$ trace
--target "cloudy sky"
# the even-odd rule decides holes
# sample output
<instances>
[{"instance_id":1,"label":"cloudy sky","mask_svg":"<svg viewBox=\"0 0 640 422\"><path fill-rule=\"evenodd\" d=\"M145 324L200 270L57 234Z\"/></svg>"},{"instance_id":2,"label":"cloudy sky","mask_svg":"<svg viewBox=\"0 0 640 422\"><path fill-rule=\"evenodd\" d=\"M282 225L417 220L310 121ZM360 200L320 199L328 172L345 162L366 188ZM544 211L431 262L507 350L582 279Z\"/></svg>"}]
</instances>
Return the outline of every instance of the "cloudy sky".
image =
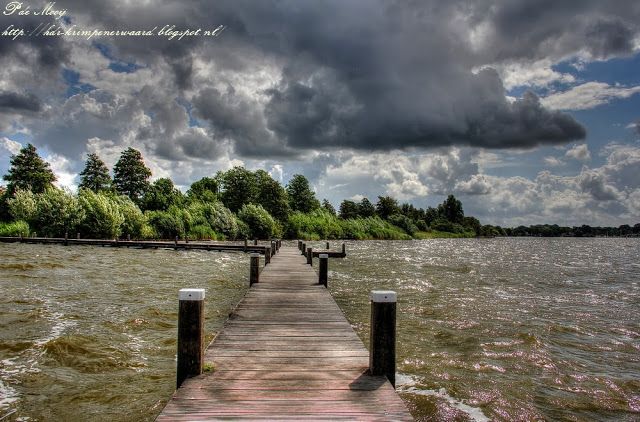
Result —
<instances>
[{"instance_id":1,"label":"cloudy sky","mask_svg":"<svg viewBox=\"0 0 640 422\"><path fill-rule=\"evenodd\" d=\"M53 9L66 12L61 16L36 16L46 2L22 2L22 15L4 8L0 25L0 145L0 173L7 173L10 155L30 141L52 165L61 185L75 187L87 153L96 152L110 167L129 145L141 150L155 177L169 177L184 190L194 180L237 165L265 169L285 184L294 173L307 175L320 199L327 198L337 206L342 199L390 195L421 207L438 204L451 192L462 200L466 213L479 217L482 222L509 226L540 223L611 225L640 223L640 1L487 0L289 0L206 0L160 1L106 0L57 1ZM215 37L198 36L169 40L167 36L37 36L39 29L53 25L58 29L151 30L174 24L176 30L226 28ZM7 28L24 30L26 35L15 38Z\"/></svg>"}]
</instances>

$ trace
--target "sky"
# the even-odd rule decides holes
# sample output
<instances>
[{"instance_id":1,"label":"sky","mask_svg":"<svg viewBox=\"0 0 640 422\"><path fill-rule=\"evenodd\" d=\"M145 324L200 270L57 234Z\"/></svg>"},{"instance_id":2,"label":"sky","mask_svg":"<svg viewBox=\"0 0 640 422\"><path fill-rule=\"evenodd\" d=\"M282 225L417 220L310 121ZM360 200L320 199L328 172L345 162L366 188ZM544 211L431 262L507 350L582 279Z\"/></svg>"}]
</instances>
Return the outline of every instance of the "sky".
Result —
<instances>
[{"instance_id":1,"label":"sky","mask_svg":"<svg viewBox=\"0 0 640 422\"><path fill-rule=\"evenodd\" d=\"M155 179L168 176L183 190L200 178L237 165L266 170L284 185L295 173L307 176L319 199L326 198L337 207L342 200L389 195L420 207L435 206L451 193L461 200L466 214L478 217L485 224L631 225L640 222L640 1L560 0L403 0L188 0L176 1L138 0L58 1L43 14L46 1L5 2L0 20L0 174L6 174L11 156L28 143L34 144L58 176L58 185L75 189L88 153L97 153L111 168L126 147L139 148ZM70 33L75 30L150 31L149 37L100 34L91 37ZM181 38L159 33L166 24L179 32L200 30L199 34ZM45 35L44 28L61 30L60 35Z\"/></svg>"}]
</instances>

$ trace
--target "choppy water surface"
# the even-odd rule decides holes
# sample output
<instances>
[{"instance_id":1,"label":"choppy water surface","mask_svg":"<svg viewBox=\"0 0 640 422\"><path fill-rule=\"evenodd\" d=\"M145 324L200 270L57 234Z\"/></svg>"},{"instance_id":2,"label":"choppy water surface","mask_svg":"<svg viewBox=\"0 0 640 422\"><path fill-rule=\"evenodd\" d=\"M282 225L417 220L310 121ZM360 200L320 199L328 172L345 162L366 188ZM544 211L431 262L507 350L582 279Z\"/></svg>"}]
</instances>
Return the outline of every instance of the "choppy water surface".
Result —
<instances>
[{"instance_id":1,"label":"choppy water surface","mask_svg":"<svg viewBox=\"0 0 640 422\"><path fill-rule=\"evenodd\" d=\"M363 339L368 337L367 293L373 288L386 288L398 291L398 386L416 417L427 420L588 420L637 421L640 417L640 239L443 239L427 241L353 243L348 246L350 256L342 262L332 261L331 286L336 299Z\"/></svg>"},{"instance_id":2,"label":"choppy water surface","mask_svg":"<svg viewBox=\"0 0 640 422\"><path fill-rule=\"evenodd\" d=\"M369 290L384 288L398 291L398 388L416 418L424 420L639 420L640 408L640 239L446 239L422 241L349 242L347 259L330 261L330 290L363 340L368 344ZM207 288L207 327L211 336L247 289L248 259L244 254L0 244L0 420L153 420L173 391L175 378L177 291L185 287Z\"/></svg>"}]
</instances>

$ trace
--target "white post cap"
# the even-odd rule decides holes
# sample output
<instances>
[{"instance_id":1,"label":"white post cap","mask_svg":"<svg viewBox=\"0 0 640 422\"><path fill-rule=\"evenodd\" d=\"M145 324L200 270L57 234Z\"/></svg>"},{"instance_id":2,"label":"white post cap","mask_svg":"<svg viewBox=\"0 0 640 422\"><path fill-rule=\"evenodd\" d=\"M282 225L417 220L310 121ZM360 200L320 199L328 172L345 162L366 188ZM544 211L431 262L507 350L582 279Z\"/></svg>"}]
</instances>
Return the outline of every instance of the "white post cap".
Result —
<instances>
[{"instance_id":1,"label":"white post cap","mask_svg":"<svg viewBox=\"0 0 640 422\"><path fill-rule=\"evenodd\" d=\"M260 254L258 253L250 253L250 257L253 258L259 258L260 256Z\"/></svg>"},{"instance_id":2,"label":"white post cap","mask_svg":"<svg viewBox=\"0 0 640 422\"><path fill-rule=\"evenodd\" d=\"M319 254L319 258L322 259L328 259L329 255L328 257L328 254Z\"/></svg>"},{"instance_id":3,"label":"white post cap","mask_svg":"<svg viewBox=\"0 0 640 422\"><path fill-rule=\"evenodd\" d=\"M205 299L205 289L179 289L179 300L185 300L200 301Z\"/></svg>"},{"instance_id":4,"label":"white post cap","mask_svg":"<svg viewBox=\"0 0 640 422\"><path fill-rule=\"evenodd\" d=\"M381 291L370 291L370 300L376 303L393 303L397 302L397 297L396 292L392 291L385 291L379 290Z\"/></svg>"}]
</instances>

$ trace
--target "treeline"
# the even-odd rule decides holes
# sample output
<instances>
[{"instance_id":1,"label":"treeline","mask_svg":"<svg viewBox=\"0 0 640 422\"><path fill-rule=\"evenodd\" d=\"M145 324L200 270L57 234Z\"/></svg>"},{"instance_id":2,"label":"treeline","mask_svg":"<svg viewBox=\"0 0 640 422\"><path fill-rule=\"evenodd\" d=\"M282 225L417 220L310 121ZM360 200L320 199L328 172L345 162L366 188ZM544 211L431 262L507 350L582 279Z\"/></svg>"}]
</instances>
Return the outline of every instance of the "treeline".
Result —
<instances>
[{"instance_id":1,"label":"treeline","mask_svg":"<svg viewBox=\"0 0 640 422\"><path fill-rule=\"evenodd\" d=\"M127 148L113 167L113 178L104 162L95 154L89 154L84 169L81 173L78 194L53 186L56 179L48 164L38 154L34 146L29 144L11 158L11 167L3 179L9 183L0 193L0 235L36 235L58 237L79 232L85 237L101 238L130 237L136 239L170 239L176 236L194 239L293 238L318 239L402 239L436 237L471 237L488 233L476 218L465 216L460 202L451 194L440 206L421 209L409 204L400 204L390 196L380 196L375 204L364 198L359 201L344 200L337 211L328 200L319 201L303 175L295 175L285 187L263 170L251 171L239 166L194 182L185 194L176 188L170 179L162 178L150 183L151 173L138 150Z\"/></svg>"},{"instance_id":2,"label":"treeline","mask_svg":"<svg viewBox=\"0 0 640 422\"><path fill-rule=\"evenodd\" d=\"M521 226L514 228L508 228L504 229L501 235L512 236L554 237L613 237L636 236L640 236L640 223L633 226L625 224L618 227L594 227L587 225L583 225L579 227L566 227L555 225L543 225Z\"/></svg>"}]
</instances>

